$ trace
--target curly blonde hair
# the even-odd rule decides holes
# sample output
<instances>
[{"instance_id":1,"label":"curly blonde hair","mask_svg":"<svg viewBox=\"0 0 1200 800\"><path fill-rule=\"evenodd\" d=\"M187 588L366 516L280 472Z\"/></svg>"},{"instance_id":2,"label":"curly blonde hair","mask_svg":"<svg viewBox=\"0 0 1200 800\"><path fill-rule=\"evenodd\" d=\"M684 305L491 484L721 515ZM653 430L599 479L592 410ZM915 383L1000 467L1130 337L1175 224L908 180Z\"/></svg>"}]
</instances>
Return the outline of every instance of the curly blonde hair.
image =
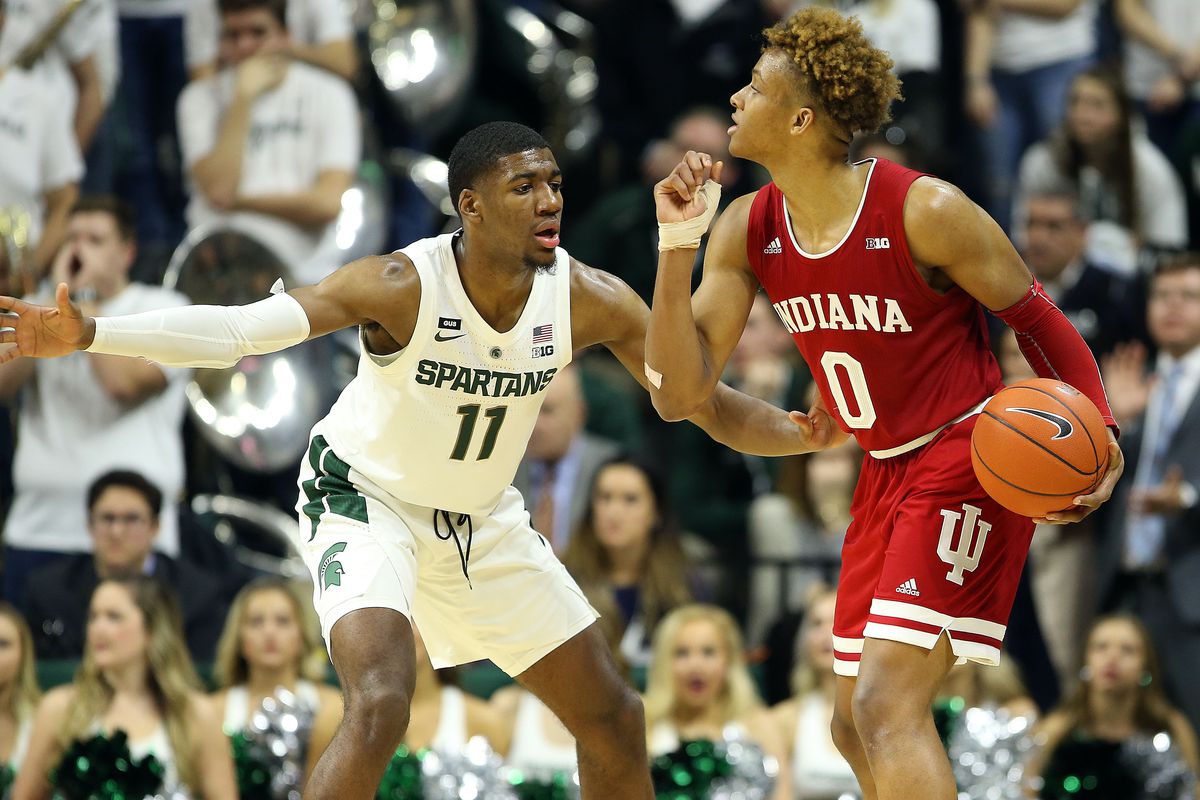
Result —
<instances>
[{"instance_id":1,"label":"curly blonde hair","mask_svg":"<svg viewBox=\"0 0 1200 800\"><path fill-rule=\"evenodd\" d=\"M764 50L777 49L784 51L803 77L805 91L817 102L836 128L841 138L848 142L858 131L874 132L890 119L890 108L893 101L902 99L901 82L893 71L894 62L885 51L871 45L858 19L844 16L831 9L814 7L801 10L764 31Z\"/></svg>"}]
</instances>

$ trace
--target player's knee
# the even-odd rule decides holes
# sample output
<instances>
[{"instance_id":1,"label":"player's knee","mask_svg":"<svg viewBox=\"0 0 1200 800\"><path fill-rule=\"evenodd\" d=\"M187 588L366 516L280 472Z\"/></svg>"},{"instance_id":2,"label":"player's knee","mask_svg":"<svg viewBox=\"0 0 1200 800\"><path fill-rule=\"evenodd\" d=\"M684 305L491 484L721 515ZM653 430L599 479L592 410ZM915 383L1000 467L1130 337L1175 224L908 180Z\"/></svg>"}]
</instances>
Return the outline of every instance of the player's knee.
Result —
<instances>
[{"instance_id":1,"label":"player's knee","mask_svg":"<svg viewBox=\"0 0 1200 800\"><path fill-rule=\"evenodd\" d=\"M347 687L344 696L344 725L355 731L364 744L379 743L392 747L402 739L407 729L410 716L410 695L399 680L380 679L367 681L358 687Z\"/></svg>"},{"instance_id":2,"label":"player's knee","mask_svg":"<svg viewBox=\"0 0 1200 800\"><path fill-rule=\"evenodd\" d=\"M910 737L913 728L919 724L921 717L913 712L920 709L909 708L905 702L903 693L898 691L896 686L885 680L865 678L860 672L853 696L852 705L853 725L859 740L868 752L888 747L888 743L898 737Z\"/></svg>"},{"instance_id":3,"label":"player's knee","mask_svg":"<svg viewBox=\"0 0 1200 800\"><path fill-rule=\"evenodd\" d=\"M577 720L575 737L585 746L594 743L601 745L613 742L645 742L645 732L644 709L640 697L631 689L622 685L609 702L597 705L596 710L589 714L581 715Z\"/></svg>"},{"instance_id":4,"label":"player's knee","mask_svg":"<svg viewBox=\"0 0 1200 800\"><path fill-rule=\"evenodd\" d=\"M862 744L854 720L848 713L835 709L830 726L832 739L839 752L848 758L852 754L862 751Z\"/></svg>"}]
</instances>

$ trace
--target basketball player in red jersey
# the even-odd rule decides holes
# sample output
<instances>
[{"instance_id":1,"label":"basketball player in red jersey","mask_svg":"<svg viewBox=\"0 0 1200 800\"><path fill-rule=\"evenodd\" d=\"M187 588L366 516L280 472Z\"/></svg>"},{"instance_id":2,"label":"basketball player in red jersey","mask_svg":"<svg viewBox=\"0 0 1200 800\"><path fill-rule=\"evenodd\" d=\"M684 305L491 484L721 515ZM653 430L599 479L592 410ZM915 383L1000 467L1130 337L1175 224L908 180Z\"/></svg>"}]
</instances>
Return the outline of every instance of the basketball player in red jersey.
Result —
<instances>
[{"instance_id":1,"label":"basketball player in red jersey","mask_svg":"<svg viewBox=\"0 0 1200 800\"><path fill-rule=\"evenodd\" d=\"M665 419L685 418L713 391L761 284L814 374L820 397L807 416L813 448L836 444L852 433L867 452L845 541L835 624L835 668L839 676L833 734L869 800L954 800L955 782L933 724L930 705L948 669L959 659L995 664L1035 523L991 501L974 477L969 455L970 437L981 405L1003 385L989 346L982 308L991 309L1017 331L1024 352L1039 375L1069 382L1097 404L1110 428L1108 473L1092 494L1075 498L1073 507L1041 521L1076 522L1108 499L1124 465L1096 364L1080 336L1040 289L998 225L954 186L883 160L846 163L852 134L879 128L899 90L889 57L866 41L858 22L824 9L807 9L767 30L764 51L747 86L734 95L730 152L765 166L774 180L754 194L736 199L717 222L709 241L700 288L689 296L694 255L718 199L721 164L693 151L655 190L661 252L648 336L646 369L656 406Z\"/></svg>"}]
</instances>

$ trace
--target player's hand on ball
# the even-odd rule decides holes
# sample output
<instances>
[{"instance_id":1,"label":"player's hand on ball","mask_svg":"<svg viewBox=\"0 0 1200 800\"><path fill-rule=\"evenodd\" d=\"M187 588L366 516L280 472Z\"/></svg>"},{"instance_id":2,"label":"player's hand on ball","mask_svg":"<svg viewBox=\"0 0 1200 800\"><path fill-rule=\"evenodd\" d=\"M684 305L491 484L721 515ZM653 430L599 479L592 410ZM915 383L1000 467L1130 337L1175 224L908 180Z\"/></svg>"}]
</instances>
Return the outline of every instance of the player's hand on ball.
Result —
<instances>
[{"instance_id":1,"label":"player's hand on ball","mask_svg":"<svg viewBox=\"0 0 1200 800\"><path fill-rule=\"evenodd\" d=\"M1037 524L1071 524L1082 520L1109 499L1124 469L1124 457L1111 429L1107 431L1109 437L1108 452L1109 456L1107 468L1103 477L1092 493L1074 498L1073 508L1049 514L1045 518L1034 519Z\"/></svg>"},{"instance_id":2,"label":"player's hand on ball","mask_svg":"<svg viewBox=\"0 0 1200 800\"><path fill-rule=\"evenodd\" d=\"M719 183L723 169L723 161L714 162L709 154L692 151L688 151L682 160L669 175L654 187L654 196L658 223L680 222L697 217L704 213L706 204L699 191L707 179L711 179Z\"/></svg>"},{"instance_id":3,"label":"player's hand on ball","mask_svg":"<svg viewBox=\"0 0 1200 800\"><path fill-rule=\"evenodd\" d=\"M62 356L88 346L94 334L94 322L83 315L79 308L69 300L67 283L58 283L55 295L56 308L31 304L16 298L0 296L0 345L14 345L0 351L0 365L21 356L47 358Z\"/></svg>"}]
</instances>

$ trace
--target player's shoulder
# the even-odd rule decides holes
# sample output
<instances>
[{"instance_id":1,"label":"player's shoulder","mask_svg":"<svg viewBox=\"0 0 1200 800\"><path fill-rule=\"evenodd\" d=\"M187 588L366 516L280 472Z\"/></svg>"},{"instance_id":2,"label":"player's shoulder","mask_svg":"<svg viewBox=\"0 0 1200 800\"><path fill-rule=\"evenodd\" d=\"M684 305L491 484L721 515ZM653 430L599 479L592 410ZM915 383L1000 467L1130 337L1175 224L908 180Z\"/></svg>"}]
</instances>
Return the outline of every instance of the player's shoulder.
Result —
<instances>
[{"instance_id":1,"label":"player's shoulder","mask_svg":"<svg viewBox=\"0 0 1200 800\"><path fill-rule=\"evenodd\" d=\"M930 176L922 176L914 181L909 189L904 206L903 218L905 234L911 248L921 251L954 248L978 238L984 213L961 189L949 182Z\"/></svg>"},{"instance_id":2,"label":"player's shoulder","mask_svg":"<svg viewBox=\"0 0 1200 800\"><path fill-rule=\"evenodd\" d=\"M629 295L636 295L624 280L612 273L600 268L591 266L572 256L568 260L569 276L573 311L582 308L589 308L596 304L604 305L621 302L627 299Z\"/></svg>"}]
</instances>

